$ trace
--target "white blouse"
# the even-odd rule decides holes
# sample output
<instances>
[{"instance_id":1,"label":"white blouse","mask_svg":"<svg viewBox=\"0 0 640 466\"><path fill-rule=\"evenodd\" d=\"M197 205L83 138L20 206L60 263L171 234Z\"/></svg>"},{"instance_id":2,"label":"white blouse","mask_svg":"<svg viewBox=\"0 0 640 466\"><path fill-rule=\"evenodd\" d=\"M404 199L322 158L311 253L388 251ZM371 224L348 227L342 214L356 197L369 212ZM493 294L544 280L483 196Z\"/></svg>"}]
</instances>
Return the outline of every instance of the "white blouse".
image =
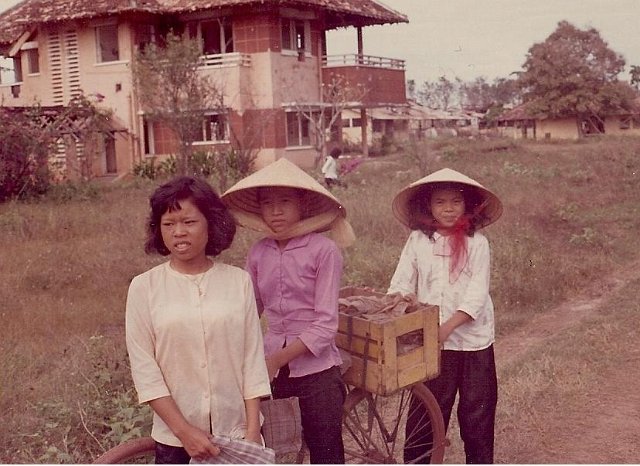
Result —
<instances>
[{"instance_id":1,"label":"white blouse","mask_svg":"<svg viewBox=\"0 0 640 466\"><path fill-rule=\"evenodd\" d=\"M324 175L325 178L338 179L338 165L337 160L328 155L322 167L321 171Z\"/></svg>"},{"instance_id":2,"label":"white blouse","mask_svg":"<svg viewBox=\"0 0 640 466\"><path fill-rule=\"evenodd\" d=\"M458 309L471 316L472 320L456 328L444 343L444 349L450 350L471 351L484 349L490 346L495 339L493 303L489 294L490 272L490 250L488 241L485 236L476 231L472 237L468 237L468 261L458 279L451 284L449 278L449 266L450 256L435 255L436 243L447 239L436 232L432 241L422 231L412 231L405 245L387 293L399 292L403 294L415 293L420 302L439 306L440 314L440 322L446 322Z\"/></svg>"},{"instance_id":3,"label":"white blouse","mask_svg":"<svg viewBox=\"0 0 640 466\"><path fill-rule=\"evenodd\" d=\"M270 387L264 356L262 335L252 284L248 273L239 268L217 262L201 276L191 276L177 272L166 262L134 278L129 288L126 307L126 338L133 378L141 403L171 395L187 421L207 432L234 437L243 437L246 430L246 417L244 400L270 395ZM180 442L160 417L154 414L152 436L157 442L180 447Z\"/></svg>"}]
</instances>

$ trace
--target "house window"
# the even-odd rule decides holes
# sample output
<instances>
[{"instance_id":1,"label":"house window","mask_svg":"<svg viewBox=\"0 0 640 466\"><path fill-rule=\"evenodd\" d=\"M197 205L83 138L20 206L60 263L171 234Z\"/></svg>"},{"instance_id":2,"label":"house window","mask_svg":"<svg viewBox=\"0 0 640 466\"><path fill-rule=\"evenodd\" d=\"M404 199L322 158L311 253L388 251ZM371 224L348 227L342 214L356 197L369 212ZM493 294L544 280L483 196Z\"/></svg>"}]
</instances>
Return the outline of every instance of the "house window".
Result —
<instances>
[{"instance_id":1,"label":"house window","mask_svg":"<svg viewBox=\"0 0 640 466\"><path fill-rule=\"evenodd\" d=\"M118 61L119 59L118 32L118 27L116 23L112 25L108 25L100 26L95 28L96 34L97 60L99 63Z\"/></svg>"},{"instance_id":2,"label":"house window","mask_svg":"<svg viewBox=\"0 0 640 466\"><path fill-rule=\"evenodd\" d=\"M36 74L40 72L39 67L39 53L37 48L33 48L25 51L27 61L28 73L31 74Z\"/></svg>"},{"instance_id":3,"label":"house window","mask_svg":"<svg viewBox=\"0 0 640 466\"><path fill-rule=\"evenodd\" d=\"M281 31L282 35L282 50L303 51L310 51L310 28L309 21L283 18Z\"/></svg>"},{"instance_id":4,"label":"house window","mask_svg":"<svg viewBox=\"0 0 640 466\"><path fill-rule=\"evenodd\" d=\"M352 121L352 126L355 127L361 127L361 118L353 118Z\"/></svg>"},{"instance_id":5,"label":"house window","mask_svg":"<svg viewBox=\"0 0 640 466\"><path fill-rule=\"evenodd\" d=\"M351 125L351 119L345 118L347 119L341 119L341 126L344 128L350 127Z\"/></svg>"},{"instance_id":6,"label":"house window","mask_svg":"<svg viewBox=\"0 0 640 466\"><path fill-rule=\"evenodd\" d=\"M286 112L286 121L287 143L288 146L309 146L311 142L310 134L309 121L305 116L298 112Z\"/></svg>"},{"instance_id":7,"label":"house window","mask_svg":"<svg viewBox=\"0 0 640 466\"><path fill-rule=\"evenodd\" d=\"M143 149L145 155L151 155L155 153L154 141L153 134L153 124L145 118L143 120Z\"/></svg>"},{"instance_id":8,"label":"house window","mask_svg":"<svg viewBox=\"0 0 640 466\"><path fill-rule=\"evenodd\" d=\"M227 122L225 115L219 114L212 114L206 116L202 124L202 129L200 137L197 141L204 142L226 142L229 140Z\"/></svg>"},{"instance_id":9,"label":"house window","mask_svg":"<svg viewBox=\"0 0 640 466\"><path fill-rule=\"evenodd\" d=\"M155 43L156 33L155 27L150 24L140 24L136 26L135 33L136 43L139 50L144 51L146 47L150 44Z\"/></svg>"},{"instance_id":10,"label":"house window","mask_svg":"<svg viewBox=\"0 0 640 466\"><path fill-rule=\"evenodd\" d=\"M23 81L23 76L22 65L21 56L19 55L13 58L14 71L14 73L15 83L19 83Z\"/></svg>"},{"instance_id":11,"label":"house window","mask_svg":"<svg viewBox=\"0 0 640 466\"><path fill-rule=\"evenodd\" d=\"M197 38L202 41L203 51L203 55L221 54L234 52L233 31L231 22L225 18L215 20L196 22L192 22L188 24L188 30L190 38Z\"/></svg>"}]
</instances>

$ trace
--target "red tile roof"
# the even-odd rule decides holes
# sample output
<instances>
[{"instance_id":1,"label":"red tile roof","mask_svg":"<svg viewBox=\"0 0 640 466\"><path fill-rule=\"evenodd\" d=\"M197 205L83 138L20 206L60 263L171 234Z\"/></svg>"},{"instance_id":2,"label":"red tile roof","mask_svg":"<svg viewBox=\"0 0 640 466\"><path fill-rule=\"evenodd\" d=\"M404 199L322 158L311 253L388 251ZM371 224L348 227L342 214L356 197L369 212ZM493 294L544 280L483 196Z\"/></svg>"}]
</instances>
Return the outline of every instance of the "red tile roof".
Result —
<instances>
[{"instance_id":1,"label":"red tile roof","mask_svg":"<svg viewBox=\"0 0 640 466\"><path fill-rule=\"evenodd\" d=\"M364 26L378 24L409 22L406 16L374 0L24 0L13 7L0 14L0 45L7 45L18 39L27 28L43 23L92 18L115 14L130 13L172 14L227 7L247 7L271 4L275 7L284 6L322 10L327 13L327 25L329 29L345 26Z\"/></svg>"}]
</instances>

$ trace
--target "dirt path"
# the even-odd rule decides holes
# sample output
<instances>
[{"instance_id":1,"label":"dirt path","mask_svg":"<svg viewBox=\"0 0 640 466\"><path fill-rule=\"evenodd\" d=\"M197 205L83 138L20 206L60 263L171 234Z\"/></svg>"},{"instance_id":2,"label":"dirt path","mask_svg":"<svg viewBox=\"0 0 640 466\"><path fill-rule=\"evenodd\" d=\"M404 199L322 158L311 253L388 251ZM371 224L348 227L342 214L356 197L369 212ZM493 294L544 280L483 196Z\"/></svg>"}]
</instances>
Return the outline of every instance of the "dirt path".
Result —
<instances>
[{"instance_id":1,"label":"dirt path","mask_svg":"<svg viewBox=\"0 0 640 466\"><path fill-rule=\"evenodd\" d=\"M583 396L586 403L573 405L562 412L548 413L544 432L540 432L542 448L538 449L534 458L523 458L521 462L551 463L638 463L640 459L640 391L637 387L640 380L640 345L630 346L624 357L612 362L607 371L598 375L598 379L590 381ZM543 345L550 336L572 327L584 319L596 313L608 297L621 291L624 286L631 281L640 278L640 261L636 261L629 266L608 277L582 294L533 319L522 329L515 333L500 338L496 345L496 356L498 367L504 367L517 360L528 350Z\"/></svg>"}]
</instances>

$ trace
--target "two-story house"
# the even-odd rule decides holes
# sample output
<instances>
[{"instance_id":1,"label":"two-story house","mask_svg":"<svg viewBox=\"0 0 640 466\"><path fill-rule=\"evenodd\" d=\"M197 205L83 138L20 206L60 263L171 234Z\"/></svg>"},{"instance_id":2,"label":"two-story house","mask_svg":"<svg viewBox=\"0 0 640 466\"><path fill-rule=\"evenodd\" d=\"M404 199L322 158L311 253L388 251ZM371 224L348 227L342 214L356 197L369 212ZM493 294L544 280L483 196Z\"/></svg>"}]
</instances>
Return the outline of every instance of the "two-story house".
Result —
<instances>
[{"instance_id":1,"label":"two-story house","mask_svg":"<svg viewBox=\"0 0 640 466\"><path fill-rule=\"evenodd\" d=\"M251 145L257 150L259 166L284 156L303 166L311 166L318 155L313 143L313 128L294 103L306 102L308 108L323 105L322 85L338 77L353 84L361 84L367 90L361 100L351 105L366 117L367 109L406 104L404 61L363 55L362 27L406 22L408 17L372 0L24 0L0 15L0 57L13 62L13 79L0 82L0 105L18 107L39 103L44 106L66 105L76 95L96 96L97 105L113 110L115 126L127 131L104 135L101 162L96 164L94 176L125 174L144 158L165 156L174 152L175 140L166 128L154 121L148 121L136 95L132 77L132 61L137 49L172 29L184 30L201 39L203 59L199 72L206 73L221 85L226 108L224 112L212 110L203 123L199 145L204 151L235 144ZM326 57L326 31L346 27L357 28L357 53L350 56Z\"/></svg>"}]
</instances>

